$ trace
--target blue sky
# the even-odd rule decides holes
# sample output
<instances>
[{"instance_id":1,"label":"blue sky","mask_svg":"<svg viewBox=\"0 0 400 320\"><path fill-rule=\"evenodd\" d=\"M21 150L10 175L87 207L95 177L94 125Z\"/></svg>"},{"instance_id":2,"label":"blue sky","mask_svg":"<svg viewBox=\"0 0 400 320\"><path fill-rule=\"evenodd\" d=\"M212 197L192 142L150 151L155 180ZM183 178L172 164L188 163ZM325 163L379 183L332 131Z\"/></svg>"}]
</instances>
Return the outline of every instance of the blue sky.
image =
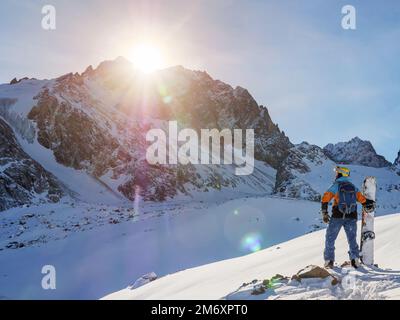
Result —
<instances>
[{"instance_id":1,"label":"blue sky","mask_svg":"<svg viewBox=\"0 0 400 320\"><path fill-rule=\"evenodd\" d=\"M355 136L371 141L379 153L392 162L400 148L400 3L395 0L352 0L340 1L312 0L230 1L226 0L178 1L92 0L80 1L2 0L0 16L0 83L7 82L14 77L50 78L72 71L83 71L89 64L96 65L101 61L126 54L135 41L148 37L162 43L168 57L168 65L180 64L189 68L206 70L210 75L234 86L239 85L248 89L258 102L268 107L274 122L296 143L306 141L323 146L330 142L345 141ZM45 32L41 27L41 7L46 4L53 4L57 10L57 30ZM341 28L341 7L348 3L357 9L357 30L345 30Z\"/></svg>"}]
</instances>

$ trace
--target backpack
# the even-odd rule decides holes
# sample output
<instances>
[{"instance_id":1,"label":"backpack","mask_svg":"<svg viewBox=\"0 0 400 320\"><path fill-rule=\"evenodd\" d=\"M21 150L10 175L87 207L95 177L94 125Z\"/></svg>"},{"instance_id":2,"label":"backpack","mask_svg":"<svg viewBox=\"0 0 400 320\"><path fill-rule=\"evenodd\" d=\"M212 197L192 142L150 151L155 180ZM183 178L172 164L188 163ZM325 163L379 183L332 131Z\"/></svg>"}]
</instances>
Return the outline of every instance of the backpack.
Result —
<instances>
[{"instance_id":1,"label":"backpack","mask_svg":"<svg viewBox=\"0 0 400 320\"><path fill-rule=\"evenodd\" d=\"M350 214L356 211L357 207L356 189L354 185L350 182L340 182L338 187L338 191L339 199L338 208L340 212L346 215Z\"/></svg>"}]
</instances>

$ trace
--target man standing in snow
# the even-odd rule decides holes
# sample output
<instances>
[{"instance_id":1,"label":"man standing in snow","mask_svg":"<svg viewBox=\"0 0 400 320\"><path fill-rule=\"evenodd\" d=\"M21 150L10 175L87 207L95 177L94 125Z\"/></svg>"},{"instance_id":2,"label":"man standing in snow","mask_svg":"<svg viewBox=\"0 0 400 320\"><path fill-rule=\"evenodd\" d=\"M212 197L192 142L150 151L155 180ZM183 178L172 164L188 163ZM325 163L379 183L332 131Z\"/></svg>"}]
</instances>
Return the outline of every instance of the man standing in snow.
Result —
<instances>
[{"instance_id":1,"label":"man standing in snow","mask_svg":"<svg viewBox=\"0 0 400 320\"><path fill-rule=\"evenodd\" d=\"M335 168L336 176L335 181L331 187L324 194L322 198L322 211L323 221L329 224L326 232L324 256L325 263L325 267L330 268L334 267L335 253L335 242L341 228L343 227L345 231L349 246L349 256L351 261L351 265L356 268L360 266L359 257L359 247L356 240L357 230L357 202L359 202L368 209L374 205L374 202L366 199L358 189L349 181L350 171L348 168L336 166ZM328 213L328 208L329 202L334 199L332 210L331 218Z\"/></svg>"}]
</instances>

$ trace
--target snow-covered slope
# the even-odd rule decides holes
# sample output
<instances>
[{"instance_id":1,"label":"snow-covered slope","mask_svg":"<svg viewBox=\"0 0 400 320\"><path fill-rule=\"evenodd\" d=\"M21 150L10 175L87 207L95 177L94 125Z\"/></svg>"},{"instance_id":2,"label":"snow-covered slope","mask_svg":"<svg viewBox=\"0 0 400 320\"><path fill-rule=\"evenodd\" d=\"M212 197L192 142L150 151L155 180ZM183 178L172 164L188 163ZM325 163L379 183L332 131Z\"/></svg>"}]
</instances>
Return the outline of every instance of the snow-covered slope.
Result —
<instances>
[{"instance_id":1,"label":"snow-covered slope","mask_svg":"<svg viewBox=\"0 0 400 320\"><path fill-rule=\"evenodd\" d=\"M324 188L328 188L329 180L335 163L328 159L320 147L303 142L303 143L293 146L289 151L288 155L278 169L275 189L278 194L283 197L306 199L306 200L319 201Z\"/></svg>"},{"instance_id":2,"label":"snow-covered slope","mask_svg":"<svg viewBox=\"0 0 400 320\"><path fill-rule=\"evenodd\" d=\"M72 169L57 162L52 152L41 145L37 140L36 126L32 121L28 119L28 115L33 107L36 103L36 98L44 88L52 87L56 82L53 80L47 80L25 79L12 85L6 84L0 85L0 116L12 129L18 144L23 151L25 153L47 171L53 174L60 181L71 190L73 190L73 196L86 201L97 202L114 203L121 202L121 198L100 182L85 171ZM7 192L9 198L14 200L12 206L31 203L29 201L21 202L16 201L15 196ZM8 159L13 160L12 158L18 155L8 155ZM1 134L5 135L6 131L3 128ZM4 156L3 152L0 156Z\"/></svg>"},{"instance_id":3,"label":"snow-covered slope","mask_svg":"<svg viewBox=\"0 0 400 320\"><path fill-rule=\"evenodd\" d=\"M163 277L133 290L127 288L109 295L104 299L400 299L400 239L397 235L400 231L400 214L376 218L375 262L379 264L379 268L366 268L356 271L349 269L341 269L336 272L345 279L341 284L333 285L328 281L312 279L300 283L296 281L289 281L279 284L274 288L267 290L264 294L255 296L250 294L254 285L272 277L277 274L291 276L301 269L310 264L321 265L324 236L324 231L312 233L243 257L227 260L183 271ZM341 262L346 260L347 244L343 232L340 233L336 247L337 261Z\"/></svg>"}]
</instances>

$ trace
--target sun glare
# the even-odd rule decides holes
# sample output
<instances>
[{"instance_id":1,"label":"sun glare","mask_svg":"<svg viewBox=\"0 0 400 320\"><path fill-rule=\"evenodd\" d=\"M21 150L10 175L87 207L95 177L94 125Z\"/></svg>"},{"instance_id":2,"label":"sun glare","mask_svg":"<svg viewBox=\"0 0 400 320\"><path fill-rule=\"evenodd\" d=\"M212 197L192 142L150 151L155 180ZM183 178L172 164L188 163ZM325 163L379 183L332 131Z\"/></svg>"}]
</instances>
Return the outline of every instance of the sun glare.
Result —
<instances>
[{"instance_id":1,"label":"sun glare","mask_svg":"<svg viewBox=\"0 0 400 320\"><path fill-rule=\"evenodd\" d=\"M141 44L134 47L130 55L130 59L135 67L145 73L149 73L158 69L162 67L163 61L160 49L154 46L147 44Z\"/></svg>"}]
</instances>

